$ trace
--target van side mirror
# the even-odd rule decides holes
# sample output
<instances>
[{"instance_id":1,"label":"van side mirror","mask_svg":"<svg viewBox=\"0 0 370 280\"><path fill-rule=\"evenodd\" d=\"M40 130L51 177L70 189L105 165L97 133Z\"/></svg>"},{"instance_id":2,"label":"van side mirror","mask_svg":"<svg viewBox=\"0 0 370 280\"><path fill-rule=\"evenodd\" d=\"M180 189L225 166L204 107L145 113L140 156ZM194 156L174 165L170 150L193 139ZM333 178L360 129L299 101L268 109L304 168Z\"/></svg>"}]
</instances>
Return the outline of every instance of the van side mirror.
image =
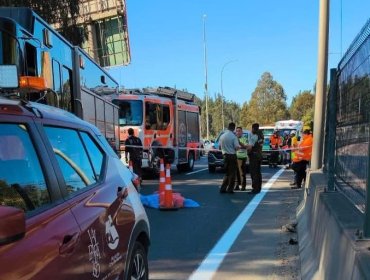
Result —
<instances>
[{"instance_id":1,"label":"van side mirror","mask_svg":"<svg viewBox=\"0 0 370 280\"><path fill-rule=\"evenodd\" d=\"M16 241L24 237L25 233L26 225L25 218L25 214L23 210L13 207L4 206L0 206L0 245L8 244Z\"/></svg>"}]
</instances>

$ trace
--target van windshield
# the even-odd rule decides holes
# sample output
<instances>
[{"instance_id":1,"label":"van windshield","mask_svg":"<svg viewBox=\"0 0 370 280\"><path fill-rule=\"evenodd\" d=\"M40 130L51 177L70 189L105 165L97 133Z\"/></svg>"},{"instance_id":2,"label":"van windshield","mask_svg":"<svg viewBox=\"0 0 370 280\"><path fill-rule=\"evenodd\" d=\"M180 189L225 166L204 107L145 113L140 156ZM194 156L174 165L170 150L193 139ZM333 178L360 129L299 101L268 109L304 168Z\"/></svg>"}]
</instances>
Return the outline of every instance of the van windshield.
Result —
<instances>
[{"instance_id":1,"label":"van windshield","mask_svg":"<svg viewBox=\"0 0 370 280\"><path fill-rule=\"evenodd\" d=\"M120 126L138 125L142 125L143 119L143 108L142 101L138 100L122 100L116 99L111 102L118 106L119 106L119 122Z\"/></svg>"}]
</instances>

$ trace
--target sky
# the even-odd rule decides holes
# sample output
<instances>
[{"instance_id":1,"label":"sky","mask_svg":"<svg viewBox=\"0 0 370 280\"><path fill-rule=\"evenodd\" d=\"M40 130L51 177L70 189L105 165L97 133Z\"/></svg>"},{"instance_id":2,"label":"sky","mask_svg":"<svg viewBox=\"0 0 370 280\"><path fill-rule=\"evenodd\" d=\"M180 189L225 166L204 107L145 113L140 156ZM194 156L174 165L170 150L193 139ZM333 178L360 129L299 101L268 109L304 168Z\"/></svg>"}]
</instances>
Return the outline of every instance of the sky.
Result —
<instances>
[{"instance_id":1,"label":"sky","mask_svg":"<svg viewBox=\"0 0 370 280\"><path fill-rule=\"evenodd\" d=\"M203 99L205 95L206 71L209 97L213 97L222 90L225 100L236 102L241 105L249 101L262 74L267 71L271 73L275 81L282 85L287 96L288 107L293 97L303 90L314 90L317 73L317 67L319 12L319 0L232 0L226 1L214 0L126 0L131 57L131 62L128 66L112 67L108 71L124 88L135 88L168 86L191 92ZM342 56L370 17L370 0L330 0L329 36L329 50L328 69L336 68Z\"/></svg>"}]
</instances>

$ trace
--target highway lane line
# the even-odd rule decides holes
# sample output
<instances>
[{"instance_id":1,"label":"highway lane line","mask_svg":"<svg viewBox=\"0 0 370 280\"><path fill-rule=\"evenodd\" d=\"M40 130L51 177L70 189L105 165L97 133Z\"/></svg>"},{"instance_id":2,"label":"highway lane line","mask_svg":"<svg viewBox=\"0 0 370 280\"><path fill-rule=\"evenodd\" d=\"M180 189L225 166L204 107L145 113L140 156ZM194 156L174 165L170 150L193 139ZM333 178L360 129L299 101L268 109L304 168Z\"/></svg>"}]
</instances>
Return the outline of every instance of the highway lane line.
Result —
<instances>
[{"instance_id":1,"label":"highway lane line","mask_svg":"<svg viewBox=\"0 0 370 280\"><path fill-rule=\"evenodd\" d=\"M254 197L243 210L232 224L227 230L208 254L197 269L191 274L188 280L207 280L212 278L218 269L222 262L225 257L238 236L253 214L257 207L260 203L270 188L279 177L285 170L283 167L270 178L268 182L264 184L262 189L260 193L254 196Z\"/></svg>"},{"instance_id":2,"label":"highway lane line","mask_svg":"<svg viewBox=\"0 0 370 280\"><path fill-rule=\"evenodd\" d=\"M204 169L197 170L192 172L187 173L184 175L189 175L201 172L207 170L208 170L208 168L204 168Z\"/></svg>"}]
</instances>

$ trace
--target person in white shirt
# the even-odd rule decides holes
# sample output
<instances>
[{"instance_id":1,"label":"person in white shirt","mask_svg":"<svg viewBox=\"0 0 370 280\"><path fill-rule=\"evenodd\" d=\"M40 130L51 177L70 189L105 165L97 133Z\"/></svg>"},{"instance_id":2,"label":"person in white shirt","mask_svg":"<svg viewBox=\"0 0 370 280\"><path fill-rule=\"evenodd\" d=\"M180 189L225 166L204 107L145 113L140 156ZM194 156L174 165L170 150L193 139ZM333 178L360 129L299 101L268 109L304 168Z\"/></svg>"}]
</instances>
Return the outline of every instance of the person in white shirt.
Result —
<instances>
[{"instance_id":1,"label":"person in white shirt","mask_svg":"<svg viewBox=\"0 0 370 280\"><path fill-rule=\"evenodd\" d=\"M236 125L232 121L228 126L228 130L221 136L220 141L220 146L224 159L224 165L226 170L221 187L220 188L220 193L234 193L234 188L236 176L237 164L237 159L236 152L240 147L238 139L234 132Z\"/></svg>"}]
</instances>

